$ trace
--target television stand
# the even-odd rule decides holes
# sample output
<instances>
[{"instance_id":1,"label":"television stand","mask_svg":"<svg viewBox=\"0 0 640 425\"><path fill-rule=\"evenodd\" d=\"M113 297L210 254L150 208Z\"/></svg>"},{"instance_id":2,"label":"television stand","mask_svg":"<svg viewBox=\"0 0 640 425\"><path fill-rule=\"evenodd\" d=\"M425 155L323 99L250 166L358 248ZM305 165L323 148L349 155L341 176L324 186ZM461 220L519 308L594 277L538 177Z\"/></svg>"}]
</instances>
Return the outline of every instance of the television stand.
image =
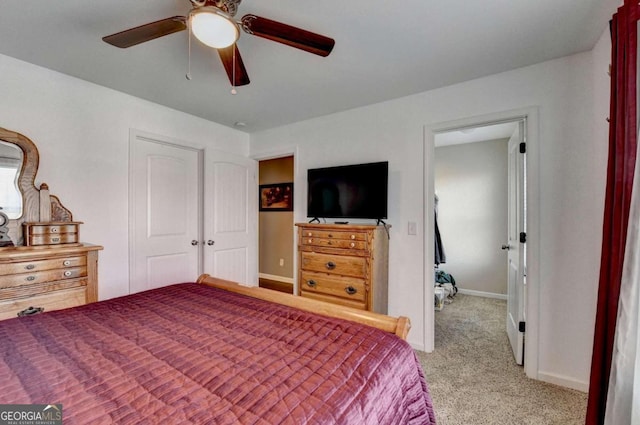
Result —
<instances>
[{"instance_id":1,"label":"television stand","mask_svg":"<svg viewBox=\"0 0 640 425\"><path fill-rule=\"evenodd\" d=\"M376 225L378 225L382 224L382 225L386 226L386 223L381 219L376 219Z\"/></svg>"},{"instance_id":2,"label":"television stand","mask_svg":"<svg viewBox=\"0 0 640 425\"><path fill-rule=\"evenodd\" d=\"M315 217L311 219L308 223L310 224L315 222L320 223L320 221L318 217Z\"/></svg>"}]
</instances>

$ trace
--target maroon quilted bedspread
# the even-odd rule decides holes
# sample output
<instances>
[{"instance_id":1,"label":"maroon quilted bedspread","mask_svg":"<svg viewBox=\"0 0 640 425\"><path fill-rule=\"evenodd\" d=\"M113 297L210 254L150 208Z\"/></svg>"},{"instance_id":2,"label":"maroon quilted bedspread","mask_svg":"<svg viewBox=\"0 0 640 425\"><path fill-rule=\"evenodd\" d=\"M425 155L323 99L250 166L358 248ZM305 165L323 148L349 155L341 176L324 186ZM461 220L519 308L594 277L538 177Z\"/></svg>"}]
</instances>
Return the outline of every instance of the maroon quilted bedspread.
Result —
<instances>
[{"instance_id":1,"label":"maroon quilted bedspread","mask_svg":"<svg viewBox=\"0 0 640 425\"><path fill-rule=\"evenodd\" d=\"M215 424L429 424L436 422L422 371L413 351L407 343L394 336L369 327L307 313L299 310L192 283L185 283L76 308L0 322L0 404L62 404L64 424L210 423Z\"/></svg>"}]
</instances>

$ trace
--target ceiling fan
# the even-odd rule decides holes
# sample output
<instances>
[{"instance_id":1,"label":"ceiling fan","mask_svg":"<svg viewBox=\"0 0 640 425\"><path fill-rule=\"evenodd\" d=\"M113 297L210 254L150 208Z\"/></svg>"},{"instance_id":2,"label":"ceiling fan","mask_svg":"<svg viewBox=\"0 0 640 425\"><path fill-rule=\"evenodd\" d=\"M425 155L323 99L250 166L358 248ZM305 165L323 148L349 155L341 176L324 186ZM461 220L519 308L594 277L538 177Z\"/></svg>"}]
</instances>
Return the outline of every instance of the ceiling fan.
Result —
<instances>
[{"instance_id":1,"label":"ceiling fan","mask_svg":"<svg viewBox=\"0 0 640 425\"><path fill-rule=\"evenodd\" d=\"M248 85L250 81L236 43L240 34L239 27L248 34L274 41L324 57L328 56L334 47L335 41L328 37L251 14L244 15L240 21L233 20L241 0L189 0L193 6L187 16L174 16L103 37L103 41L117 47L126 48L174 33L189 29L193 35L205 44L217 50L232 86Z\"/></svg>"}]
</instances>

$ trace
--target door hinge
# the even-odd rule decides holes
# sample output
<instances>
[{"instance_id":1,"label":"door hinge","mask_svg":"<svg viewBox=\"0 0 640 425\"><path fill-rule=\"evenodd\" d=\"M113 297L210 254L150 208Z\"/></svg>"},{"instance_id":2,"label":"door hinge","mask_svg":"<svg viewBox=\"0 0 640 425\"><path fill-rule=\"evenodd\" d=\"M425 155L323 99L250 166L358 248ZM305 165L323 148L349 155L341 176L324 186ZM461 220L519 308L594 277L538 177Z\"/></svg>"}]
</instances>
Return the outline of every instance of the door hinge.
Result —
<instances>
[{"instance_id":1,"label":"door hinge","mask_svg":"<svg viewBox=\"0 0 640 425\"><path fill-rule=\"evenodd\" d=\"M524 333L526 328L526 322L522 321L520 321L518 325L518 331Z\"/></svg>"},{"instance_id":2,"label":"door hinge","mask_svg":"<svg viewBox=\"0 0 640 425\"><path fill-rule=\"evenodd\" d=\"M520 243L526 243L526 234L525 232L521 232L519 236L519 239Z\"/></svg>"},{"instance_id":3,"label":"door hinge","mask_svg":"<svg viewBox=\"0 0 640 425\"><path fill-rule=\"evenodd\" d=\"M519 152L522 154L526 153L526 144L525 142L521 142L519 145Z\"/></svg>"}]
</instances>

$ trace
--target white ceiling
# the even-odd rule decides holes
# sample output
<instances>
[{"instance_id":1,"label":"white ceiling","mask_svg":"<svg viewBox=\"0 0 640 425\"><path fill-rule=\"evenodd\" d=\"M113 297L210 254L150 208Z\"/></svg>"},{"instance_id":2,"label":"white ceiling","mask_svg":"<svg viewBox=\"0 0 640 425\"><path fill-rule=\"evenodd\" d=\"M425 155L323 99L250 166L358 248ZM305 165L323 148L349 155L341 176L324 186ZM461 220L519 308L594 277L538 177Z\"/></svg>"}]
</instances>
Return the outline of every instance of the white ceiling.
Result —
<instances>
[{"instance_id":1,"label":"white ceiling","mask_svg":"<svg viewBox=\"0 0 640 425\"><path fill-rule=\"evenodd\" d=\"M406 0L402 2L360 0L336 1L295 0L243 1L235 18L251 13L332 37L337 41L331 56L324 58L244 33L237 42L252 83L231 96L229 82L216 53L193 42L190 81L185 78L188 57L186 31L126 49L119 49L102 42L102 36L175 15L186 15L190 8L189 0L60 0L53 2L41 0L2 0L0 7L0 53L55 70L232 127L237 122L247 123L241 130L253 132L428 90L592 49L621 0Z\"/></svg>"}]
</instances>

